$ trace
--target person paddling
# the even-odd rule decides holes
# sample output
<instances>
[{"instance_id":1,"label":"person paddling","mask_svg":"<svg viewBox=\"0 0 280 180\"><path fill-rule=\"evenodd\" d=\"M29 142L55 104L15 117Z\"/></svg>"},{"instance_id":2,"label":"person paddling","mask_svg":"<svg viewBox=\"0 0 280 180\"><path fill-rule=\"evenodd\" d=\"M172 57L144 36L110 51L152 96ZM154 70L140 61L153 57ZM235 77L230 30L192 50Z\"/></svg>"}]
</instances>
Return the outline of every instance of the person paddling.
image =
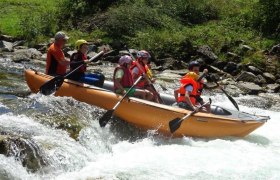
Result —
<instances>
[{"instance_id":1,"label":"person paddling","mask_svg":"<svg viewBox=\"0 0 280 180\"><path fill-rule=\"evenodd\" d=\"M137 53L137 59L134 61L133 62L131 68L132 76L134 80L134 81L143 74L145 75L143 76L148 76L150 71L148 64L150 58L152 57L150 55L147 51L143 50L142 50ZM150 82L146 79L150 77L145 77L139 84L138 82L137 88L147 90L153 94L152 102L153 101L159 103L159 101L157 93L152 87L151 89Z\"/></svg>"},{"instance_id":2,"label":"person paddling","mask_svg":"<svg viewBox=\"0 0 280 180\"><path fill-rule=\"evenodd\" d=\"M54 38L55 40L55 41L49 48L47 52L46 69L46 74L55 76L60 75L64 75L70 62L69 59L66 59L64 54L62 50L66 43L69 38L65 33L60 31L56 33Z\"/></svg>"},{"instance_id":3,"label":"person paddling","mask_svg":"<svg viewBox=\"0 0 280 180\"><path fill-rule=\"evenodd\" d=\"M133 84L134 83L130 69L130 67L132 63L132 59L130 56L126 55L124 56L123 56L119 59L119 63L117 67L115 68L113 77L114 85L114 89L117 94L119 94L124 95ZM153 96L149 91L142 89L133 88L128 95L129 96L131 97L132 96L140 97L141 99L150 100L154 97Z\"/></svg>"},{"instance_id":4,"label":"person paddling","mask_svg":"<svg viewBox=\"0 0 280 180\"><path fill-rule=\"evenodd\" d=\"M196 80L198 79L198 75L197 74L193 72L189 72L188 74L183 77L180 81L181 84L179 89L177 90L175 90L175 98L179 107L182 108L193 111L197 109L196 106L198 104L196 96L197 97L198 86Z\"/></svg>"},{"instance_id":5,"label":"person paddling","mask_svg":"<svg viewBox=\"0 0 280 180\"><path fill-rule=\"evenodd\" d=\"M104 83L105 78L103 74L95 73L94 74L90 73L86 73L86 64L90 63L90 62L87 58L88 46L88 42L85 40L82 39L77 41L76 40L75 47L77 51L78 52L73 53L70 59L70 69L71 71L81 65L84 64L81 68L70 76L69 79L92 85L100 87L102 87Z\"/></svg>"},{"instance_id":6,"label":"person paddling","mask_svg":"<svg viewBox=\"0 0 280 180\"><path fill-rule=\"evenodd\" d=\"M205 103L202 97L201 97L205 84L204 80L203 78L199 78L199 80L197 82L197 93L196 97L197 102L201 105ZM197 61L191 61L189 64L188 68L190 72L196 72L194 73L199 74L200 68L201 67L199 62ZM208 104L205 106L207 110L207 112L209 112L210 114L211 110L210 104ZM207 75L208 71L208 69L204 69L203 71L203 75Z\"/></svg>"}]
</instances>

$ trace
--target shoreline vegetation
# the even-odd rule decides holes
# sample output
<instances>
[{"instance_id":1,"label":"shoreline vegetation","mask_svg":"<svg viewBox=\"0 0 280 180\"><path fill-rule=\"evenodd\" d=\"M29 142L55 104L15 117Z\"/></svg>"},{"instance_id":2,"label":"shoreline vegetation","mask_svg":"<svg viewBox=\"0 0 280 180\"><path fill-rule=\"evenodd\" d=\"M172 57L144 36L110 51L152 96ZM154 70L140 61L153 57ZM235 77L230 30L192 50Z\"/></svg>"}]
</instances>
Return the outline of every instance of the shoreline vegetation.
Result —
<instances>
[{"instance_id":1,"label":"shoreline vegetation","mask_svg":"<svg viewBox=\"0 0 280 180\"><path fill-rule=\"evenodd\" d=\"M217 57L216 59L223 62L232 62L242 65L252 65L264 71L267 71L277 76L280 68L278 56L272 56L268 53L274 45L278 44L279 36L280 3L272 0L265 1L247 0L243 1L237 0L204 0L200 1L190 0L149 0L137 1L119 0L115 1L109 0L99 0L95 1L85 0L51 0L47 1L39 0L4 0L0 2L0 19L1 23L0 28L0 34L5 34L26 40L26 45L30 47L34 47L38 44L48 42L50 37L59 30L66 31L71 38L69 43L72 44L78 39L83 38L98 44L110 44L114 49L121 50L125 44L136 49L146 49L153 53L154 61L159 61L163 59L172 58L187 63L192 60L199 58L197 54L198 49L202 46L210 47L213 52ZM275 68L267 68L267 66L274 66ZM206 64L213 63L206 60Z\"/></svg>"}]
</instances>

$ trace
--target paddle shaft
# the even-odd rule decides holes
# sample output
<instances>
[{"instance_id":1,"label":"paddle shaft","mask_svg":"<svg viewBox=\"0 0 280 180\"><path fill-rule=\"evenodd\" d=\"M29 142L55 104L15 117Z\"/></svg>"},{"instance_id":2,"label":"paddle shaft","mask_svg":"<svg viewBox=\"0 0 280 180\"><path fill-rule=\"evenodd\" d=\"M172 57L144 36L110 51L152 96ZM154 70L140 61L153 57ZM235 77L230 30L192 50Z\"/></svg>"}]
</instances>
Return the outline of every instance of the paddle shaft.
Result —
<instances>
[{"instance_id":1,"label":"paddle shaft","mask_svg":"<svg viewBox=\"0 0 280 180\"><path fill-rule=\"evenodd\" d=\"M225 90L221 87L221 89L223 92L232 103L239 112L239 108L237 103ZM215 83L217 86L220 86L219 84L215 79L211 78Z\"/></svg>"},{"instance_id":2,"label":"paddle shaft","mask_svg":"<svg viewBox=\"0 0 280 180\"><path fill-rule=\"evenodd\" d=\"M162 105L163 103L164 105L164 102L160 96L160 95L155 88L152 82L151 83L151 79L147 76L144 77L147 79L149 85L157 95L158 99ZM126 45L125 47L131 57L135 60L135 58L130 51ZM143 69L138 69L141 70L143 72L144 72ZM138 65L136 66L139 68L140 68Z\"/></svg>"},{"instance_id":3,"label":"paddle shaft","mask_svg":"<svg viewBox=\"0 0 280 180\"><path fill-rule=\"evenodd\" d=\"M129 89L126 93L121 99L122 100L119 100L115 106L114 106L112 110L115 111L115 110L120 104L127 96L134 87L139 83L142 78L142 76L140 76Z\"/></svg>"},{"instance_id":4,"label":"paddle shaft","mask_svg":"<svg viewBox=\"0 0 280 180\"><path fill-rule=\"evenodd\" d=\"M86 64L83 64L85 63L82 64L73 70L67 73L64 77L65 78L66 78L72 74ZM102 51L100 52L90 59L89 60L90 63L92 61L104 54L104 51Z\"/></svg>"}]
</instances>

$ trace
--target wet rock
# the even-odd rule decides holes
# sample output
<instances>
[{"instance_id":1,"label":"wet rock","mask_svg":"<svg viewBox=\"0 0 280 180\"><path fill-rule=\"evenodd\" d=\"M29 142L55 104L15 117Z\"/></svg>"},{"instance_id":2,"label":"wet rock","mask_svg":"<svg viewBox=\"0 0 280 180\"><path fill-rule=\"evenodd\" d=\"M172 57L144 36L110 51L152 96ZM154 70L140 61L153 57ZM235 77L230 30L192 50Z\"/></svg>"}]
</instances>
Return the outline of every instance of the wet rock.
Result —
<instances>
[{"instance_id":1,"label":"wet rock","mask_svg":"<svg viewBox=\"0 0 280 180\"><path fill-rule=\"evenodd\" d=\"M47 53L46 53L42 54L42 55L40 59L41 60L46 61L47 57Z\"/></svg>"},{"instance_id":2,"label":"wet rock","mask_svg":"<svg viewBox=\"0 0 280 180\"><path fill-rule=\"evenodd\" d=\"M7 52L12 52L13 50L13 43L6 41L2 41L4 40L0 41L0 51Z\"/></svg>"},{"instance_id":3,"label":"wet rock","mask_svg":"<svg viewBox=\"0 0 280 180\"><path fill-rule=\"evenodd\" d=\"M69 57L70 57L76 52L78 51L74 50L72 51L67 51L66 56Z\"/></svg>"},{"instance_id":4,"label":"wet rock","mask_svg":"<svg viewBox=\"0 0 280 180\"><path fill-rule=\"evenodd\" d=\"M15 62L30 61L30 59L41 59L42 55L43 54L39 51L33 48L29 48L31 49L24 49L16 50L13 54L12 60Z\"/></svg>"},{"instance_id":5,"label":"wet rock","mask_svg":"<svg viewBox=\"0 0 280 180\"><path fill-rule=\"evenodd\" d=\"M209 46L205 45L198 47L197 51L198 55L202 56L205 61L205 63L210 64L217 60L218 58L217 56L212 50Z\"/></svg>"},{"instance_id":6,"label":"wet rock","mask_svg":"<svg viewBox=\"0 0 280 180\"><path fill-rule=\"evenodd\" d=\"M228 62L224 61L217 60L217 62L216 60L213 64L212 62L212 66L214 66L220 69L222 69L226 66Z\"/></svg>"},{"instance_id":7,"label":"wet rock","mask_svg":"<svg viewBox=\"0 0 280 180\"><path fill-rule=\"evenodd\" d=\"M237 73L237 64L233 62L228 62L228 63L223 69L224 71L233 75Z\"/></svg>"},{"instance_id":8,"label":"wet rock","mask_svg":"<svg viewBox=\"0 0 280 180\"><path fill-rule=\"evenodd\" d=\"M136 57L138 51L137 49L129 49L129 52L127 50L121 50L121 51L119 51L119 54L122 56L122 55L130 55L130 53L132 54L134 57ZM129 52L131 52L129 53Z\"/></svg>"},{"instance_id":9,"label":"wet rock","mask_svg":"<svg viewBox=\"0 0 280 180\"><path fill-rule=\"evenodd\" d=\"M227 57L236 62L240 62L241 61L241 57L235 53L231 52L227 52L226 56L227 54Z\"/></svg>"},{"instance_id":10,"label":"wet rock","mask_svg":"<svg viewBox=\"0 0 280 180\"><path fill-rule=\"evenodd\" d=\"M211 73L209 76L209 80L212 81L219 81L221 77L221 76L216 73Z\"/></svg>"},{"instance_id":11,"label":"wet rock","mask_svg":"<svg viewBox=\"0 0 280 180\"><path fill-rule=\"evenodd\" d=\"M186 69L188 66L187 64L182 61L177 60L173 58L166 58L164 59L160 59L155 62L157 64L161 64L163 68L163 70L169 69L174 70Z\"/></svg>"},{"instance_id":12,"label":"wet rock","mask_svg":"<svg viewBox=\"0 0 280 180\"><path fill-rule=\"evenodd\" d=\"M15 49L13 50L17 50L28 49L28 47L26 46L17 46L13 48Z\"/></svg>"},{"instance_id":13,"label":"wet rock","mask_svg":"<svg viewBox=\"0 0 280 180\"><path fill-rule=\"evenodd\" d=\"M235 85L230 84L230 85L225 86L224 88L226 92L232 96L237 97L246 93Z\"/></svg>"},{"instance_id":14,"label":"wet rock","mask_svg":"<svg viewBox=\"0 0 280 180\"><path fill-rule=\"evenodd\" d=\"M253 66L248 66L247 69L248 71L253 73L257 75L260 74L262 74L262 71L259 69Z\"/></svg>"},{"instance_id":15,"label":"wet rock","mask_svg":"<svg viewBox=\"0 0 280 180\"><path fill-rule=\"evenodd\" d=\"M231 78L226 78L228 79L225 79L221 81L220 82L221 85L235 85L238 83Z\"/></svg>"},{"instance_id":16,"label":"wet rock","mask_svg":"<svg viewBox=\"0 0 280 180\"><path fill-rule=\"evenodd\" d=\"M277 79L276 82L278 84L280 84L280 79Z\"/></svg>"},{"instance_id":17,"label":"wet rock","mask_svg":"<svg viewBox=\"0 0 280 180\"><path fill-rule=\"evenodd\" d=\"M267 80L268 83L274 83L276 79L275 76L270 73L266 72L267 73L263 73L263 77Z\"/></svg>"},{"instance_id":18,"label":"wet rock","mask_svg":"<svg viewBox=\"0 0 280 180\"><path fill-rule=\"evenodd\" d=\"M13 47L19 46L23 46L25 42L24 40L19 40L21 41L16 41L13 43Z\"/></svg>"},{"instance_id":19,"label":"wet rock","mask_svg":"<svg viewBox=\"0 0 280 180\"><path fill-rule=\"evenodd\" d=\"M97 48L99 53L101 51L108 52L112 50L112 49L110 45L104 45L100 46Z\"/></svg>"},{"instance_id":20,"label":"wet rock","mask_svg":"<svg viewBox=\"0 0 280 180\"><path fill-rule=\"evenodd\" d=\"M255 81L257 78L257 76L250 72L243 71L236 79L238 81L252 82L256 82Z\"/></svg>"},{"instance_id":21,"label":"wet rock","mask_svg":"<svg viewBox=\"0 0 280 180\"><path fill-rule=\"evenodd\" d=\"M261 92L265 92L263 88L258 85L255 84L251 82L240 82L237 84L237 88L238 87L247 94L254 95L256 95Z\"/></svg>"},{"instance_id":22,"label":"wet rock","mask_svg":"<svg viewBox=\"0 0 280 180\"><path fill-rule=\"evenodd\" d=\"M170 70L166 70L162 72L163 73L158 74L157 79L166 81L170 82L179 81L181 79L181 75L172 73Z\"/></svg>"},{"instance_id":23,"label":"wet rock","mask_svg":"<svg viewBox=\"0 0 280 180\"><path fill-rule=\"evenodd\" d=\"M43 157L43 153L32 139L11 135L0 135L0 154L2 154L9 157L11 156L22 163L22 165L28 169L30 171L34 172L40 169L47 164L45 159Z\"/></svg>"},{"instance_id":24,"label":"wet rock","mask_svg":"<svg viewBox=\"0 0 280 180\"><path fill-rule=\"evenodd\" d=\"M267 91L272 93L276 93L280 91L280 85L278 84L268 84L267 87Z\"/></svg>"},{"instance_id":25,"label":"wet rock","mask_svg":"<svg viewBox=\"0 0 280 180\"><path fill-rule=\"evenodd\" d=\"M261 74L257 75L257 78L255 82L257 84L263 85L261 84L267 84L267 82L265 78L261 75L259 75Z\"/></svg>"}]
</instances>

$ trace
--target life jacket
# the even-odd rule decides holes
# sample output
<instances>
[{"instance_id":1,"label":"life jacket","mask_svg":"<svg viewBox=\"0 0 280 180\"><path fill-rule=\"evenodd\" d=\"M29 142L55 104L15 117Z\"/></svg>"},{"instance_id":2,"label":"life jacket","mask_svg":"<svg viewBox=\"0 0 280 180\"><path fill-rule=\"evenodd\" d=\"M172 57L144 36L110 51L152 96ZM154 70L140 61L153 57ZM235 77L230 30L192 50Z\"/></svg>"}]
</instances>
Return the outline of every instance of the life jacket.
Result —
<instances>
[{"instance_id":1,"label":"life jacket","mask_svg":"<svg viewBox=\"0 0 280 180\"><path fill-rule=\"evenodd\" d=\"M197 86L198 84L197 89L197 96L201 96L204 86L204 81L202 80L199 81L201 82L197 82Z\"/></svg>"},{"instance_id":2,"label":"life jacket","mask_svg":"<svg viewBox=\"0 0 280 180\"><path fill-rule=\"evenodd\" d=\"M78 69L80 70L76 71L83 74L86 72L86 64L83 63L85 62L83 61L87 60L87 56L79 51L74 53L73 53L71 57L70 58L70 69L71 71L78 67L79 66L83 64L84 64L81 68Z\"/></svg>"},{"instance_id":3,"label":"life jacket","mask_svg":"<svg viewBox=\"0 0 280 180\"><path fill-rule=\"evenodd\" d=\"M146 65L144 65L144 66L139 63L137 59L136 61L133 61L130 69L132 71L136 66L138 69L138 73L137 78L139 78L143 73L146 74L147 74L149 67ZM140 88L144 88L146 84L146 82L144 81L140 81L136 86Z\"/></svg>"},{"instance_id":4,"label":"life jacket","mask_svg":"<svg viewBox=\"0 0 280 180\"><path fill-rule=\"evenodd\" d=\"M124 71L124 75L120 82L121 85L125 88L130 88L133 84L133 80L132 75L129 68L127 68L119 65L115 68L113 76L114 86L114 90L116 91L118 89L115 84L116 84L115 82L116 80L115 75L116 77L116 72L120 69L122 69Z\"/></svg>"},{"instance_id":5,"label":"life jacket","mask_svg":"<svg viewBox=\"0 0 280 180\"><path fill-rule=\"evenodd\" d=\"M196 99L197 97L198 86L196 81L191 78L187 77L183 77L181 80L181 85L179 91L178 103L179 102L186 102L186 100L185 96L186 92L185 87L189 85L192 85L193 89L191 93L189 95L191 101L193 105L196 105L197 101Z\"/></svg>"}]
</instances>

